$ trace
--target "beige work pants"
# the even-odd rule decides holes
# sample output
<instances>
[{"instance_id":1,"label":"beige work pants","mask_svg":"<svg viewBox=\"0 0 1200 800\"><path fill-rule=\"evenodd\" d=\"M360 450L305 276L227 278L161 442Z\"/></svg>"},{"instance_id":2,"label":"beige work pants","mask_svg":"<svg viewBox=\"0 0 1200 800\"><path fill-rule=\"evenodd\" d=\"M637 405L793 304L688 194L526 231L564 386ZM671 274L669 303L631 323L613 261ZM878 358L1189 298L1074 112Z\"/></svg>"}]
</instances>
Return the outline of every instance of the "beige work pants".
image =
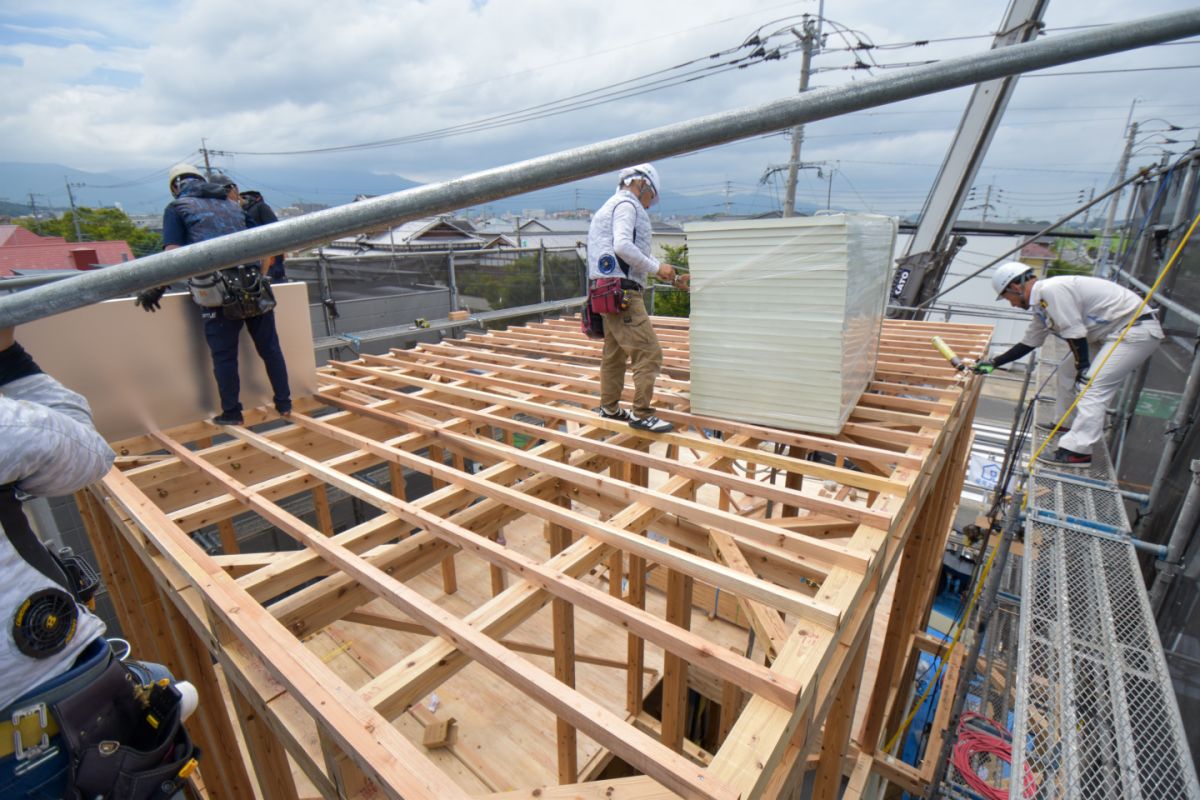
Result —
<instances>
[{"instance_id":1,"label":"beige work pants","mask_svg":"<svg viewBox=\"0 0 1200 800\"><path fill-rule=\"evenodd\" d=\"M608 413L616 412L624 386L627 361L631 363L634 385L633 414L640 419L653 414L652 400L654 385L662 364L662 350L647 313L640 291L627 291L628 307L623 313L603 315L605 334L601 374L601 406Z\"/></svg>"}]
</instances>

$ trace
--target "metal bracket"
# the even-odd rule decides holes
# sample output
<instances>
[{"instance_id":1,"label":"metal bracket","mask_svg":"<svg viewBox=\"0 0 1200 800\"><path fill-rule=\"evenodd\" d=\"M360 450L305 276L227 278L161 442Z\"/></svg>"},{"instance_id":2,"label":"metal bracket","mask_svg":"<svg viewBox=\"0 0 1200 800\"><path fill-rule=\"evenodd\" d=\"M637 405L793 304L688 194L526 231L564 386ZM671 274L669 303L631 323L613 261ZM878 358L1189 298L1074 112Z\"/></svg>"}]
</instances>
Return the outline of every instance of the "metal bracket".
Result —
<instances>
[{"instance_id":1,"label":"metal bracket","mask_svg":"<svg viewBox=\"0 0 1200 800\"><path fill-rule=\"evenodd\" d=\"M34 706L19 709L12 714L11 720L13 727L13 749L16 760L22 762L38 757L50 749L50 740L46 730L48 723L48 710L45 703L39 703ZM28 747L24 747L21 725L22 721L37 715L41 732L40 741L35 745Z\"/></svg>"}]
</instances>

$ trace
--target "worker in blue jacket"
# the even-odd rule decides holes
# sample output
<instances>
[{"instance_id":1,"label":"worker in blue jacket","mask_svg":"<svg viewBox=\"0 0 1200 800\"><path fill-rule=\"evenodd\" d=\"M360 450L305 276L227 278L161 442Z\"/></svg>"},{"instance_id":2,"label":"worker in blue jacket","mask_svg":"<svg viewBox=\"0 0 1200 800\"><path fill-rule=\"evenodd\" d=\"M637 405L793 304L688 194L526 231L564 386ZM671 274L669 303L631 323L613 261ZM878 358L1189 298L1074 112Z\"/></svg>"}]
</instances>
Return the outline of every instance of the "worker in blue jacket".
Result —
<instances>
[{"instance_id":1,"label":"worker in blue jacket","mask_svg":"<svg viewBox=\"0 0 1200 800\"><path fill-rule=\"evenodd\" d=\"M205 335L210 351L221 404L221 412L212 422L224 425L240 425L244 422L240 397L240 378L238 364L238 342L243 326L247 329L264 364L273 390L275 409L285 418L291 413L292 405L286 365L278 337L273 310L274 302L266 283L252 284L259 266L252 265L231 271L243 277L262 303L262 310L244 308L232 302L222 302L219 296L211 302L201 300L203 293L196 291L196 283L192 280L193 298L202 307ZM183 164L172 169L168 183L174 199L165 209L163 219L163 241L165 251L243 230L246 226L245 215L238 204L228 199L227 179L217 182L209 182L192 166ZM159 287L139 294L136 303L148 311L155 311L166 287ZM228 270L211 276L216 286L228 288L233 279Z\"/></svg>"}]
</instances>

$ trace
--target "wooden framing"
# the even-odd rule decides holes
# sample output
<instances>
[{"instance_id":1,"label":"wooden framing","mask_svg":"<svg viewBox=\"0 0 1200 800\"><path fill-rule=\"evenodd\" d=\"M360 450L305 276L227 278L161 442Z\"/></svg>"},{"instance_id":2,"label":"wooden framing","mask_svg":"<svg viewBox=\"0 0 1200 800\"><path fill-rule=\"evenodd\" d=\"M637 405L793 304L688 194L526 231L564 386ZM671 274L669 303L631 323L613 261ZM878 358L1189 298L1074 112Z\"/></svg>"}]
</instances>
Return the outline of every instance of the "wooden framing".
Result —
<instances>
[{"instance_id":1,"label":"wooden framing","mask_svg":"<svg viewBox=\"0 0 1200 800\"><path fill-rule=\"evenodd\" d=\"M200 686L204 701L192 725L207 755L201 768L211 798L388 797L752 797L793 795L805 770L815 767L815 796L835 797L844 772L881 774L873 752L895 704L909 651L926 643L915 635L930 576L961 485L979 381L954 371L927 343L937 333L964 357L982 357L991 327L886 321L876 376L841 435L826 437L692 415L688 409L688 320L655 319L666 364L654 400L676 432L655 438L595 415L601 346L580 336L576 319L550 321L322 368L318 394L298 402L291 420L266 427L266 411L247 412L248 428L219 429L202 422L117 443L119 466L79 499L119 616L136 647ZM297 549L241 553L233 519L265 520ZM900 564L878 672L864 666L878 599ZM720 707L710 751L686 739L697 689ZM332 504L347 495L375 515L338 530ZM849 744L861 686L870 699L856 745ZM661 715L649 717L642 702L661 673ZM615 756L635 776L593 780ZM460 701L468 685L516 700ZM410 500L413 476L427 476L433 490Z\"/></svg>"}]
</instances>

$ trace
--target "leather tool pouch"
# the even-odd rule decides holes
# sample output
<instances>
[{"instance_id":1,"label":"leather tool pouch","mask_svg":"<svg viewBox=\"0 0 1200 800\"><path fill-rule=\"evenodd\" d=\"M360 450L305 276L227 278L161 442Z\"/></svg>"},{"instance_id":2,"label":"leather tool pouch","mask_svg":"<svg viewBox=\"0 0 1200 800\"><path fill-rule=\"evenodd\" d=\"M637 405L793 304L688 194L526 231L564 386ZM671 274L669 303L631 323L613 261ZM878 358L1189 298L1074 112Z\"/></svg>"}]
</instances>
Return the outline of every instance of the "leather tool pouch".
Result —
<instances>
[{"instance_id":1,"label":"leather tool pouch","mask_svg":"<svg viewBox=\"0 0 1200 800\"><path fill-rule=\"evenodd\" d=\"M270 286L270 281L261 274L257 265L242 265L244 266L223 270L222 275L226 291L225 300L222 307L224 315L227 319L244 319L262 315L275 308L276 302Z\"/></svg>"},{"instance_id":2,"label":"leather tool pouch","mask_svg":"<svg viewBox=\"0 0 1200 800\"><path fill-rule=\"evenodd\" d=\"M185 781L179 774L190 761L200 756L180 720L181 707L178 703L160 719L153 717L134 692L135 681L119 660L113 659L98 679L77 693L53 705L71 762L71 785L80 797L128 800L148 800L171 797Z\"/></svg>"},{"instance_id":3,"label":"leather tool pouch","mask_svg":"<svg viewBox=\"0 0 1200 800\"><path fill-rule=\"evenodd\" d=\"M591 310L599 314L615 314L620 313L628 307L622 278L602 278L595 281L589 294L589 306Z\"/></svg>"},{"instance_id":4,"label":"leather tool pouch","mask_svg":"<svg viewBox=\"0 0 1200 800\"><path fill-rule=\"evenodd\" d=\"M604 324L602 315L595 312L591 309L590 302L585 305L581 311L581 332L590 339L604 339Z\"/></svg>"}]
</instances>

